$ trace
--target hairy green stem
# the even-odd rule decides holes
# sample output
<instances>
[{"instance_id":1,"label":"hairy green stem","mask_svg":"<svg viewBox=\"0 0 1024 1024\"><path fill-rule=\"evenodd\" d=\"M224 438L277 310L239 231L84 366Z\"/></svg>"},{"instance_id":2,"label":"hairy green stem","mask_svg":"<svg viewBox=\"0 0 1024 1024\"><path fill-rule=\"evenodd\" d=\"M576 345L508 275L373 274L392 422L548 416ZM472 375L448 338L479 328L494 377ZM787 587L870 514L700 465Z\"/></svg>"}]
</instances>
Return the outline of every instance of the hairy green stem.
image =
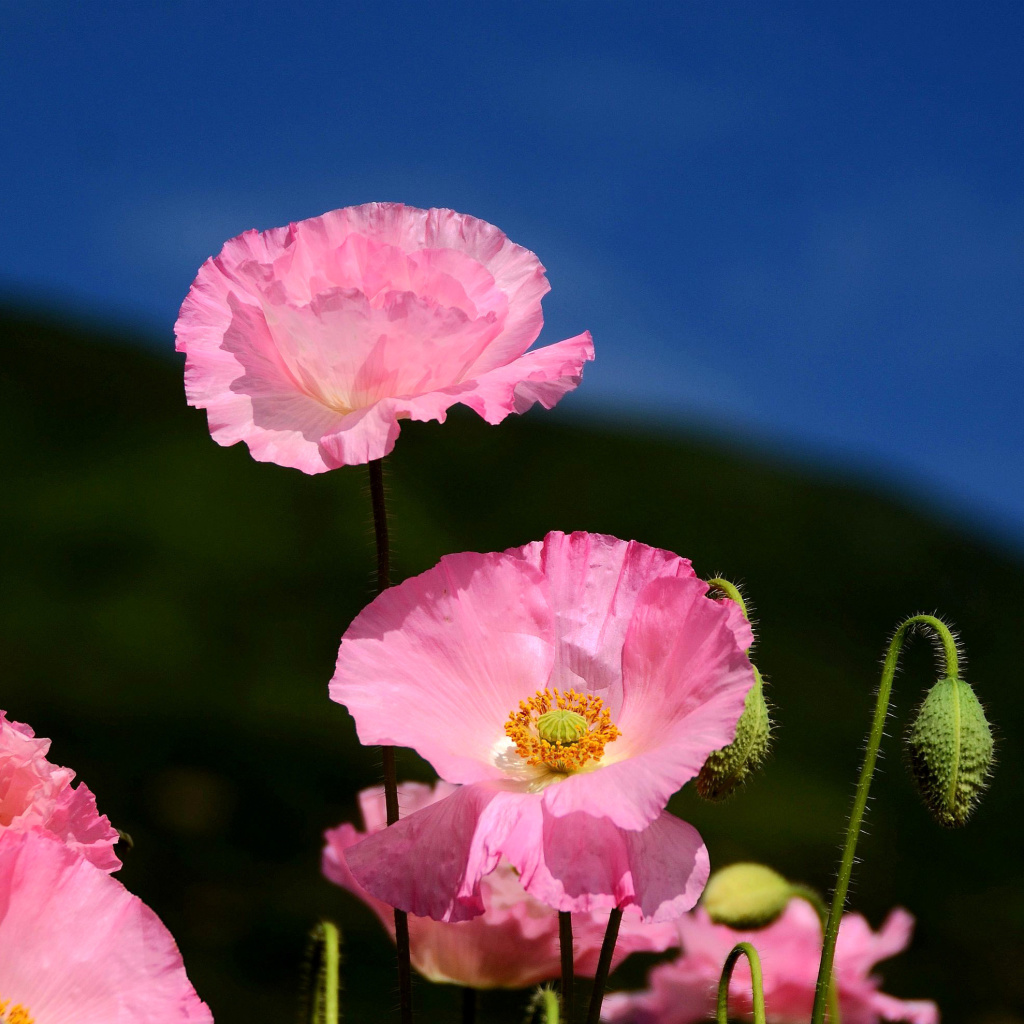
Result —
<instances>
[{"instance_id":1,"label":"hairy green stem","mask_svg":"<svg viewBox=\"0 0 1024 1024\"><path fill-rule=\"evenodd\" d=\"M309 965L308 1024L339 1024L339 1003L341 940L339 929L332 922L322 921L316 926L311 934Z\"/></svg>"},{"instance_id":2,"label":"hairy green stem","mask_svg":"<svg viewBox=\"0 0 1024 1024\"><path fill-rule=\"evenodd\" d=\"M593 988L587 1016L587 1024L599 1024L604 992L609 974L622 916L622 909L616 908L611 911L601 950Z\"/></svg>"},{"instance_id":3,"label":"hairy green stem","mask_svg":"<svg viewBox=\"0 0 1024 1024\"><path fill-rule=\"evenodd\" d=\"M720 1024L728 1024L728 1007L730 982L734 967L740 956L745 955L750 965L754 1024L765 1024L765 1009L761 966L759 956L754 946L747 942L740 942L732 949L724 964L718 987L716 1022Z\"/></svg>"},{"instance_id":4,"label":"hairy green stem","mask_svg":"<svg viewBox=\"0 0 1024 1024\"><path fill-rule=\"evenodd\" d=\"M822 953L816 985L811 1024L823 1024L830 985L837 938L871 783L889 709L892 686L899 658L906 635L914 627L923 627L937 635L942 644L945 676L957 677L959 672L957 644L948 627L933 615L917 615L907 619L897 629L890 643L883 667L874 716L847 830L845 843L825 933Z\"/></svg>"},{"instance_id":5,"label":"hairy green stem","mask_svg":"<svg viewBox=\"0 0 1024 1024\"><path fill-rule=\"evenodd\" d=\"M371 504L373 513L377 558L376 587L378 596L390 587L390 556L387 515L383 477L383 459L368 462ZM396 908L394 912L400 999L400 1017L402 1024L412 1024L412 987L408 921L406 913ZM393 825L399 818L395 753L393 747L386 746L381 748L383 767L387 825Z\"/></svg>"},{"instance_id":6,"label":"hairy green stem","mask_svg":"<svg viewBox=\"0 0 1024 1024\"><path fill-rule=\"evenodd\" d=\"M745 618L749 619L748 612L743 598L738 588L730 582L722 578L715 578L707 581L709 588L720 591L725 594L739 606Z\"/></svg>"},{"instance_id":7,"label":"hairy green stem","mask_svg":"<svg viewBox=\"0 0 1024 1024\"><path fill-rule=\"evenodd\" d=\"M574 1014L574 961L571 913L559 911L559 932L561 963L562 995L562 1014L566 1024L573 1024Z\"/></svg>"}]
</instances>

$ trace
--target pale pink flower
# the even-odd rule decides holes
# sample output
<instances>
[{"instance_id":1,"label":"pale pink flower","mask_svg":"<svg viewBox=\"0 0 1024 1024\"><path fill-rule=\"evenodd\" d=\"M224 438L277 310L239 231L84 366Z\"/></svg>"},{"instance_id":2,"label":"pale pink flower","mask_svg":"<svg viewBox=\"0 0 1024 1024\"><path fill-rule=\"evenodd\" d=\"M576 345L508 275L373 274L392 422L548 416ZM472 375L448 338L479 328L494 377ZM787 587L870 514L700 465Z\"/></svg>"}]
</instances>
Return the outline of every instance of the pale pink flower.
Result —
<instances>
[{"instance_id":1,"label":"pale pink flower","mask_svg":"<svg viewBox=\"0 0 1024 1024\"><path fill-rule=\"evenodd\" d=\"M578 912L637 905L647 920L669 921L694 905L708 877L708 854L694 827L663 811L670 796L697 773L710 752L730 743L754 676L746 651L752 636L736 604L711 600L687 561L669 552L601 535L551 533L542 541L502 553L450 555L434 568L383 593L358 616L343 638L330 693L353 714L362 743L411 746L449 783L462 784L454 793L353 846L346 857L355 879L376 898L414 914L449 921L467 920L485 911L480 881L505 859L515 867L525 890L551 907ZM547 690L568 693L582 722L575 744L541 751L537 723Z\"/></svg>"},{"instance_id":2,"label":"pale pink flower","mask_svg":"<svg viewBox=\"0 0 1024 1024\"><path fill-rule=\"evenodd\" d=\"M656 966L650 973L647 991L607 996L602 1018L615 1024L686 1024L713 1019L719 978L727 956L738 941L753 943L761 959L767 1020L773 1024L806 1024L810 1017L822 944L822 931L817 912L802 899L793 899L779 918L765 929L740 931L712 923L703 907L678 921L683 952L676 961ZM937 1024L939 1016L935 1003L924 1000L901 1000L879 992L880 979L871 973L877 963L904 950L910 942L914 919L904 909L893 910L876 934L859 914L845 914L840 925L834 967L843 1024L876 1024L880 1021L904 1021L913 1024ZM743 957L733 972L730 988L730 1017L752 1020L750 972Z\"/></svg>"},{"instance_id":3,"label":"pale pink flower","mask_svg":"<svg viewBox=\"0 0 1024 1024\"><path fill-rule=\"evenodd\" d=\"M212 1024L212 1016L189 983L175 941L156 915L117 881L73 850L44 834L0 832L0 1019L10 1024L187 1024Z\"/></svg>"},{"instance_id":4,"label":"pale pink flower","mask_svg":"<svg viewBox=\"0 0 1024 1024\"><path fill-rule=\"evenodd\" d=\"M583 363L594 357L590 333L527 352L542 327L541 298L550 289L538 258L486 222L446 209L423 210L386 202L340 209L264 233L251 230L227 242L219 255L203 264L183 304L176 327L177 350L187 353L185 376L188 403L207 410L210 433L223 446L245 440L254 458L315 473L381 458L393 448L402 418L444 421L448 407L461 402L493 424L538 402L548 409L580 382Z\"/></svg>"},{"instance_id":5,"label":"pale pink flower","mask_svg":"<svg viewBox=\"0 0 1024 1024\"><path fill-rule=\"evenodd\" d=\"M6 831L39 831L55 837L81 853L105 871L116 871L121 865L113 849L119 837L106 816L98 814L94 795L83 783L74 788L71 783L76 774L71 770L52 764L46 757L51 740L36 737L30 726L8 720L4 711L0 710L0 835Z\"/></svg>"},{"instance_id":6,"label":"pale pink flower","mask_svg":"<svg viewBox=\"0 0 1024 1024\"><path fill-rule=\"evenodd\" d=\"M481 989L527 987L560 975L559 923L557 911L526 894L509 862L503 861L479 883L485 912L472 920L458 923L440 923L425 917L409 916L411 959L417 970L431 981L452 983ZM322 866L327 877L365 901L394 939L393 908L368 894L353 877L343 853L365 836L348 823L327 832ZM642 923L639 909L628 906L623 915L612 966L634 951L661 952L678 943L678 933L673 923ZM574 968L579 975L594 976L608 920L608 911L575 915L573 922ZM440 781L433 786L411 783L399 785L399 802L404 816L451 795L457 788ZM367 833L377 832L386 825L384 790L379 787L360 793L360 805Z\"/></svg>"}]
</instances>

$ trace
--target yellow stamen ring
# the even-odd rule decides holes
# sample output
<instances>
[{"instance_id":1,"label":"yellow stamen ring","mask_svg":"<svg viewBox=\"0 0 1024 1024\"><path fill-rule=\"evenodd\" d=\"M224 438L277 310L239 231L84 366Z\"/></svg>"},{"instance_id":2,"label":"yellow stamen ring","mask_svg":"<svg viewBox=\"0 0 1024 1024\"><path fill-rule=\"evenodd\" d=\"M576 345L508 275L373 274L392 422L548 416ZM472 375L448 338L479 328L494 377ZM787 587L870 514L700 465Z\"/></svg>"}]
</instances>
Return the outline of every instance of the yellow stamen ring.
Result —
<instances>
[{"instance_id":1,"label":"yellow stamen ring","mask_svg":"<svg viewBox=\"0 0 1024 1024\"><path fill-rule=\"evenodd\" d=\"M620 732L611 722L611 713L600 697L582 694L574 690L561 692L557 689L539 691L528 700L520 701L519 710L511 712L505 727L506 734L516 745L518 754L530 765L544 765L558 772L573 773L602 758L605 745L619 737Z\"/></svg>"},{"instance_id":2,"label":"yellow stamen ring","mask_svg":"<svg viewBox=\"0 0 1024 1024\"><path fill-rule=\"evenodd\" d=\"M34 1024L34 1019L26 1008L20 1004L16 1004L8 1009L10 1005L10 1000L5 1001L0 998L0 1022L4 1022L4 1024Z\"/></svg>"}]
</instances>

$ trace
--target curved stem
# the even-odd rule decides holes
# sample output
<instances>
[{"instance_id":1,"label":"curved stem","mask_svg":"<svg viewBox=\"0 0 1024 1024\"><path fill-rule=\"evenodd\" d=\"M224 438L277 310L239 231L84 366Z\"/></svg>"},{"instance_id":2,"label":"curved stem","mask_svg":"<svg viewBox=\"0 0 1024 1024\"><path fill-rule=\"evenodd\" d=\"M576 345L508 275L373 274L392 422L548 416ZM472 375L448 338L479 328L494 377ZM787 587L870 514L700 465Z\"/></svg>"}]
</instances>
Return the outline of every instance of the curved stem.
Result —
<instances>
[{"instance_id":1,"label":"curved stem","mask_svg":"<svg viewBox=\"0 0 1024 1024\"><path fill-rule=\"evenodd\" d=\"M566 1024L573 1024L574 1010L574 961L571 913L559 911L559 931L561 962L562 994L562 1014Z\"/></svg>"},{"instance_id":2,"label":"curved stem","mask_svg":"<svg viewBox=\"0 0 1024 1024\"><path fill-rule=\"evenodd\" d=\"M588 1011L587 1024L599 1024L604 992L612 961L622 915L622 909L616 908L611 911L600 954Z\"/></svg>"},{"instance_id":3,"label":"curved stem","mask_svg":"<svg viewBox=\"0 0 1024 1024\"><path fill-rule=\"evenodd\" d=\"M746 956L750 966L752 990L753 1016L754 1024L765 1024L765 1009L761 966L759 956L754 946L747 942L741 942L732 949L724 964L718 987L716 1024L728 1024L728 1005L730 981L736 963L741 955Z\"/></svg>"},{"instance_id":4,"label":"curved stem","mask_svg":"<svg viewBox=\"0 0 1024 1024\"><path fill-rule=\"evenodd\" d=\"M878 692L874 717L864 757L855 798L848 825L846 838L830 911L826 927L812 1013L811 1024L823 1024L839 927L849 885L858 840L889 707L893 680L905 637L912 627L923 626L934 632L941 640L945 665L944 676L958 676L958 658L956 642L947 626L934 616L918 615L907 619L897 629L890 643L884 664Z\"/></svg>"},{"instance_id":5,"label":"curved stem","mask_svg":"<svg viewBox=\"0 0 1024 1024\"><path fill-rule=\"evenodd\" d=\"M721 578L715 578L707 581L709 588L718 590L725 594L739 606L745 618L749 619L748 612L743 598L738 588L730 582Z\"/></svg>"},{"instance_id":6,"label":"curved stem","mask_svg":"<svg viewBox=\"0 0 1024 1024\"><path fill-rule=\"evenodd\" d=\"M383 478L383 460L376 460L368 463L371 502L373 513L377 557L376 588L378 596L390 587L390 555L387 516ZM394 912L400 998L400 1018L403 1024L412 1024L412 989L408 922L406 913L396 908ZM400 818L397 793L397 777L394 748L386 746L381 748L383 767L387 824L392 825Z\"/></svg>"}]
</instances>

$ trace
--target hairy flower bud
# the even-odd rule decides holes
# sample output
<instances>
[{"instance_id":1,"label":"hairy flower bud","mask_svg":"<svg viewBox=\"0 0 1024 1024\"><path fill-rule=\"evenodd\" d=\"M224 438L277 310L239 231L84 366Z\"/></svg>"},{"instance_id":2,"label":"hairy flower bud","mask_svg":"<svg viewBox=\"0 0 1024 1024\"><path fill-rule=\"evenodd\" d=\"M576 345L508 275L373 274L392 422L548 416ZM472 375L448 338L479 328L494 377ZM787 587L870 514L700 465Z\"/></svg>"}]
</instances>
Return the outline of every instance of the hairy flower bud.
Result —
<instances>
[{"instance_id":1,"label":"hairy flower bud","mask_svg":"<svg viewBox=\"0 0 1024 1024\"><path fill-rule=\"evenodd\" d=\"M793 887L784 877L764 865L753 863L737 863L715 872L711 877L703 893L702 902L712 921L737 929L761 928L770 924L783 913L793 893Z\"/></svg>"},{"instance_id":2,"label":"hairy flower bud","mask_svg":"<svg viewBox=\"0 0 1024 1024\"><path fill-rule=\"evenodd\" d=\"M916 787L932 816L944 827L957 827L965 824L986 786L993 758L993 737L983 709L970 685L959 678L945 678L937 682L928 693L906 737L909 765Z\"/></svg>"},{"instance_id":3,"label":"hairy flower bud","mask_svg":"<svg viewBox=\"0 0 1024 1024\"><path fill-rule=\"evenodd\" d=\"M770 743L771 726L760 673L754 666L755 683L746 696L744 710L738 722L735 739L729 745L709 755L695 781L698 794L705 799L713 801L722 800L733 794L760 765L766 756Z\"/></svg>"}]
</instances>

